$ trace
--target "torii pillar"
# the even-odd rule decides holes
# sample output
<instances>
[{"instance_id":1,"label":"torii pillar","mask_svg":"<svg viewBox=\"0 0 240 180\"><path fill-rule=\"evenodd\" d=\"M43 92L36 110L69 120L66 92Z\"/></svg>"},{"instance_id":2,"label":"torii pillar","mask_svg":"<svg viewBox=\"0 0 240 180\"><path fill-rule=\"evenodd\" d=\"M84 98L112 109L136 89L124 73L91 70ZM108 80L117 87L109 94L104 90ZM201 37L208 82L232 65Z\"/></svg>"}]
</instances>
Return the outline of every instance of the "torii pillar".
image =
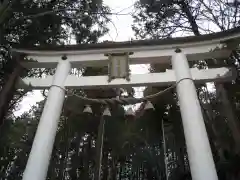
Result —
<instances>
[{"instance_id":1,"label":"torii pillar","mask_svg":"<svg viewBox=\"0 0 240 180\"><path fill-rule=\"evenodd\" d=\"M60 60L57 67L52 84L48 93L48 95L39 123L30 154L28 160L23 176L23 180L45 180L47 176L48 168L51 157L53 147L57 130L63 104L65 96L64 84L66 79L69 74L71 67L71 63L67 60Z\"/></svg>"},{"instance_id":2,"label":"torii pillar","mask_svg":"<svg viewBox=\"0 0 240 180\"><path fill-rule=\"evenodd\" d=\"M172 65L175 72L176 79L177 85L177 92L179 101L184 131L187 149L189 160L192 178L194 180L218 180L217 174L209 141L201 109L196 90L189 67L186 55L179 49L177 49L172 57Z\"/></svg>"}]
</instances>

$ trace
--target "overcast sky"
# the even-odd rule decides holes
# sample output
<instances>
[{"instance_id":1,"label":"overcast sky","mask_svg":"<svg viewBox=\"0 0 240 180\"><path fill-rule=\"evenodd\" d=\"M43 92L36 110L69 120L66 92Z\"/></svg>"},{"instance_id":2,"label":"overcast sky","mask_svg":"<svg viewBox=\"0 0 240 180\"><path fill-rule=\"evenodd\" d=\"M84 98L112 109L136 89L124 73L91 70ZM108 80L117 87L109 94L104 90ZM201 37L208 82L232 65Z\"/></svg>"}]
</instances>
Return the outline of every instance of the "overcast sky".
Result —
<instances>
[{"instance_id":1,"label":"overcast sky","mask_svg":"<svg viewBox=\"0 0 240 180\"><path fill-rule=\"evenodd\" d=\"M109 24L110 31L111 32L105 36L104 35L104 39L112 40L113 39L115 41L123 41L130 40L130 38L134 36L134 35L131 29L132 19L131 15L130 14L128 15L112 15L112 23ZM107 5L111 8L113 12L120 12L120 10L122 14L127 14L133 12L134 8L134 6L133 6L136 1L137 0L104 0L103 3ZM111 37L109 37L109 34L110 34ZM115 27L113 25L114 23Z\"/></svg>"},{"instance_id":2,"label":"overcast sky","mask_svg":"<svg viewBox=\"0 0 240 180\"><path fill-rule=\"evenodd\" d=\"M125 41L130 40L130 38L134 36L134 34L131 28L131 27L133 20L130 14L128 15L111 15L112 23L109 23L110 32L103 37L102 36L101 40L118 41ZM133 6L133 5L136 0L103 0L103 3L107 5L111 8L113 12L117 12L121 11L122 14L127 14L133 12L134 7ZM28 94L19 105L19 110L14 114L17 116L22 114L22 113L30 110L31 106L40 101L44 99L43 98L40 91L29 92ZM143 65L134 65L136 66L131 66L131 72L135 74L140 74L147 73L148 71L148 67ZM142 96L142 92L143 88L137 88L137 92L136 97L138 97ZM113 25L114 23L115 27Z\"/></svg>"}]
</instances>

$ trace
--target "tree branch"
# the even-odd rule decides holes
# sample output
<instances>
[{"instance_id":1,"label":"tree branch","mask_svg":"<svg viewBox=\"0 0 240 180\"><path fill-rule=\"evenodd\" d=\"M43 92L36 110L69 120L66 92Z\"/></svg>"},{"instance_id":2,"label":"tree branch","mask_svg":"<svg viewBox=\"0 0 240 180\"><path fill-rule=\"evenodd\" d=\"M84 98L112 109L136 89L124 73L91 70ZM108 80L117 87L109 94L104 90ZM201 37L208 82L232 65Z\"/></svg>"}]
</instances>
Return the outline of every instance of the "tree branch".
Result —
<instances>
[{"instance_id":1,"label":"tree branch","mask_svg":"<svg viewBox=\"0 0 240 180\"><path fill-rule=\"evenodd\" d=\"M183 12L185 13L190 24L193 32L197 37L198 35L199 37L200 33L198 29L198 26L195 20L195 19L190 11L189 7L184 0L181 0L179 4Z\"/></svg>"}]
</instances>

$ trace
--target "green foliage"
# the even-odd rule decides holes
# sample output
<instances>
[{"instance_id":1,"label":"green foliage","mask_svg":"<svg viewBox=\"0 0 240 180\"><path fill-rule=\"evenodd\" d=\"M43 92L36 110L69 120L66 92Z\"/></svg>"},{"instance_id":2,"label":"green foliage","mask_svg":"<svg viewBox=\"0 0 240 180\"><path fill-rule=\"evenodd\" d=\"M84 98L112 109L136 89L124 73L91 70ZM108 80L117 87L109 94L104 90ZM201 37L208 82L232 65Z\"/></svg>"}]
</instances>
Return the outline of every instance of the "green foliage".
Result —
<instances>
[{"instance_id":1,"label":"green foliage","mask_svg":"<svg viewBox=\"0 0 240 180\"><path fill-rule=\"evenodd\" d=\"M1 157L0 165L1 169L0 173L1 179L17 179L22 176L23 170L27 161L27 158L30 151L35 132L38 121L30 116L26 114L23 115L23 116L18 119L15 120L11 119L7 119L4 124L1 131L1 135L0 142L2 145L0 149L0 159Z\"/></svg>"},{"instance_id":2,"label":"green foliage","mask_svg":"<svg viewBox=\"0 0 240 180\"><path fill-rule=\"evenodd\" d=\"M111 106L112 117L105 119L105 126L103 146L103 156L101 170L101 179L106 180L125 180L166 179L166 171L169 180L189 179L189 167L181 118L178 103L175 92L171 92L160 98L153 100L155 111L144 111L144 104L141 105L136 114L136 118L124 116L124 107L116 105ZM60 0L62 1L28 1L24 4L17 0L12 6L14 11L9 10L9 14L4 22L4 35L3 42L8 46L18 46L46 45L51 46L65 44L71 35L76 38L76 43L96 43L99 37L107 32L106 24L109 18L96 12L110 12L107 7L98 7L94 6L95 1L78 0L70 1ZM48 173L48 179L66 179L71 180L82 179L86 180L92 179L96 168L97 140L100 119L103 108L99 105L92 105L93 115L88 115L81 113L85 105L75 97L67 97L65 103L59 125ZM221 6L214 6L221 1L187 1L181 0L160 6L157 13L152 13L145 7L135 4L139 11L134 17L133 28L136 34L136 38L146 39L151 38L167 38L176 36L178 31L197 35L213 31L200 23L207 20L212 23L221 30L227 29L238 25L238 7L229 7L223 1ZM233 108L233 112L229 113L224 109L227 107L221 93L218 93L218 88L216 83L216 90L211 91L203 85L197 88L204 115L204 118L219 174L223 180L225 175L230 179L236 179L239 168L236 162L238 158L236 139L229 123L239 121L239 103L238 84L224 84L229 99L229 103ZM21 179L28 157L42 109L43 101L39 107L35 107L28 113L18 119L8 118L1 129L0 166L0 179ZM91 90L77 91L75 93L94 98L111 98L117 96L115 89L95 89ZM227 60L220 64L218 60L214 63L210 61L195 62L190 65L201 68L223 66L229 66L230 62L235 62L239 64L237 51L231 61ZM107 67L101 69L97 68L89 68L74 70L73 74L80 75L102 75L107 73ZM40 76L44 73L53 73L54 69L50 71L39 69L33 72L26 72L30 76ZM162 72L171 67L165 66L151 65L151 72ZM143 94L147 95L160 91L161 87L148 87ZM59 11L41 16L33 14L65 8L69 10ZM3 49L2 54L9 64L7 51ZM227 12L229 18L224 18ZM11 64L3 67L11 67ZM6 74L12 71L6 70ZM214 17L218 17L218 22Z\"/></svg>"},{"instance_id":3,"label":"green foliage","mask_svg":"<svg viewBox=\"0 0 240 180\"><path fill-rule=\"evenodd\" d=\"M8 84L13 83L16 77L9 81L13 75L14 70L23 58L11 53L10 48L15 47L22 47L20 48L35 46L52 46L68 44L74 42L75 39L77 43L96 43L99 37L103 36L108 30L105 24L110 20L104 14L110 11L106 6L96 6L96 1L80 0L75 0L67 1L63 0L59 1L41 1L43 0L13 1L5 0L0 9L0 58L0 89ZM9 94L0 94L5 97L5 102L1 102L0 104L5 104L6 110L1 106L0 117L0 122L2 122L6 114L4 111L11 112L22 98L25 94L25 92L17 91L12 86L7 86L13 88L5 90ZM20 76L35 76L40 77L44 74L50 74L55 71L51 69L35 69L30 71L26 70L22 70ZM2 97L1 101L4 101Z\"/></svg>"},{"instance_id":4,"label":"green foliage","mask_svg":"<svg viewBox=\"0 0 240 180\"><path fill-rule=\"evenodd\" d=\"M167 3L157 6L157 11L153 12L149 11L149 6L142 4L137 2L135 6L138 11L133 15L134 21L133 26L132 26L135 33L136 38L144 39L155 38L169 38L179 36L193 35L197 35L221 31L233 28L239 26L240 15L239 6L229 6L228 1L220 1L216 0L208 1L201 0L197 1L189 0L174 0Z\"/></svg>"}]
</instances>

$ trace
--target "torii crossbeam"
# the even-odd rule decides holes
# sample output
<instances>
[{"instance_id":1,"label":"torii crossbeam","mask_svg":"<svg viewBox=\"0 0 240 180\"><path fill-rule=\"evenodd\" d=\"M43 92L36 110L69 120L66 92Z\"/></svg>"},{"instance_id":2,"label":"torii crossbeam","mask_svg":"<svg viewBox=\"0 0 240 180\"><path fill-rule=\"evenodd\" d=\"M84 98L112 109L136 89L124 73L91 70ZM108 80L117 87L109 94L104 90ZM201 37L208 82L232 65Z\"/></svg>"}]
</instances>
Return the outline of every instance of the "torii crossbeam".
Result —
<instances>
[{"instance_id":1,"label":"torii crossbeam","mask_svg":"<svg viewBox=\"0 0 240 180\"><path fill-rule=\"evenodd\" d=\"M225 59L229 58L233 50L236 50L239 44L240 32L240 27L223 32L195 37L185 37L172 39L135 41L126 42L106 43L83 45L60 46L53 48L47 48L37 47L25 49L13 49L14 52L25 54L32 61L23 61L22 65L27 68L53 68L57 66L55 76L49 76L44 79L36 78L26 78L19 80L18 87L23 88L27 87L31 84L31 88L38 89L50 88L43 112L38 127L32 148L25 171L23 176L23 180L45 180L50 159L59 119L65 95L65 88L87 88L135 86L143 86L152 85L165 86L171 84L178 83L176 87L179 101L191 171L193 180L216 180L218 179L204 122L194 83L201 83L217 81L233 81L236 77L236 70L226 67L199 70L195 68L189 69L188 61L202 60L218 58ZM144 75L130 75L126 78L117 78L109 80L109 76L76 77L69 74L71 68L102 66L106 66L111 63L107 54L126 54L127 52L128 57L125 63L128 67L126 63L135 64L157 63L162 64L172 64L173 69L162 73L151 73ZM124 59L117 62L122 63Z\"/></svg>"}]
</instances>

